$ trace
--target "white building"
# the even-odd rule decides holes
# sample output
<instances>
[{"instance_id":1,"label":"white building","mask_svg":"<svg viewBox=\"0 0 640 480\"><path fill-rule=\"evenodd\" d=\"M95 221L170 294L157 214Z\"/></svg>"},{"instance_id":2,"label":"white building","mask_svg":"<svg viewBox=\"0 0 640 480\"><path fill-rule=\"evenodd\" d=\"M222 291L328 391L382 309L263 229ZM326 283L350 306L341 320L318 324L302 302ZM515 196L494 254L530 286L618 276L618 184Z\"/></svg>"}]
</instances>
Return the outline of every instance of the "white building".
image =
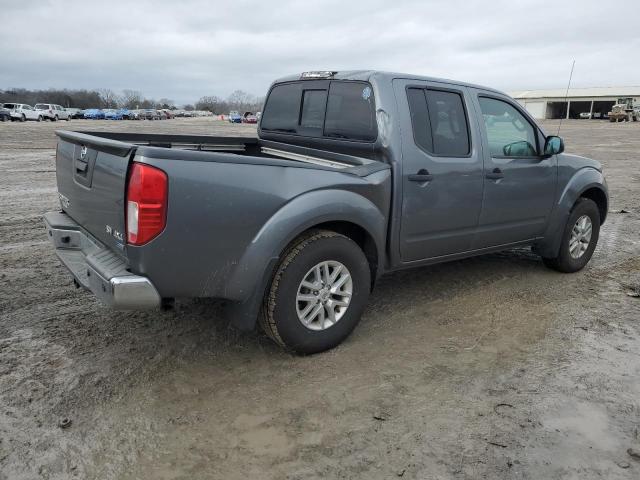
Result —
<instances>
[{"instance_id":1,"label":"white building","mask_svg":"<svg viewBox=\"0 0 640 480\"><path fill-rule=\"evenodd\" d=\"M581 88L570 88L567 96L566 89L530 90L526 91L512 92L509 94L526 108L535 119L579 118L580 113L590 112L593 118L603 118L605 114L611 111L611 107L621 99L633 98L636 105L640 105L640 86L629 86L627 87L603 87Z\"/></svg>"}]
</instances>

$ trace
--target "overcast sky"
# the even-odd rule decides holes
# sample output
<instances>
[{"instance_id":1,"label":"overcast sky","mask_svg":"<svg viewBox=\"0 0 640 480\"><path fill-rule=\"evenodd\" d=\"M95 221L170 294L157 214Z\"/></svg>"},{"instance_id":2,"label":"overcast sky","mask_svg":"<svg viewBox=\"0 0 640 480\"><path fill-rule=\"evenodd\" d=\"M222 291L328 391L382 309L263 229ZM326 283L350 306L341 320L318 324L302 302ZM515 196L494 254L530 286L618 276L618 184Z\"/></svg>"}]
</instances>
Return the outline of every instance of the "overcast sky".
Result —
<instances>
[{"instance_id":1,"label":"overcast sky","mask_svg":"<svg viewBox=\"0 0 640 480\"><path fill-rule=\"evenodd\" d=\"M168 97L179 103L193 102L204 95L226 96L237 88L262 96L273 78L308 70L380 69L464 80L508 91L566 86L572 61L576 59L573 86L640 85L640 31L637 20L638 0L542 0L428 1L375 0L352 2L346 0L252 1L152 0L108 1L0 0L0 88L88 88L135 89L152 98Z\"/></svg>"}]
</instances>

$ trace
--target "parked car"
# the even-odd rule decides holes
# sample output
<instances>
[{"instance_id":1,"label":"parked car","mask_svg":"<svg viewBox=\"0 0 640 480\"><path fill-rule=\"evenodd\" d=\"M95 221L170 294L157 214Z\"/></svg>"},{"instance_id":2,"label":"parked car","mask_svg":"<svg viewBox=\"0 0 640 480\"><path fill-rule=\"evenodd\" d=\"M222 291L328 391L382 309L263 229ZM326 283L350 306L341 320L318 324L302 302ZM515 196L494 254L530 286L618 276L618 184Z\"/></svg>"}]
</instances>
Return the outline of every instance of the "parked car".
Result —
<instances>
[{"instance_id":1,"label":"parked car","mask_svg":"<svg viewBox=\"0 0 640 480\"><path fill-rule=\"evenodd\" d=\"M228 121L231 123L242 123L242 116L236 111L231 111L228 116Z\"/></svg>"},{"instance_id":2,"label":"parked car","mask_svg":"<svg viewBox=\"0 0 640 480\"><path fill-rule=\"evenodd\" d=\"M10 121L11 119L11 115L10 110L1 106L0 107L0 121L4 122L6 121Z\"/></svg>"},{"instance_id":3,"label":"parked car","mask_svg":"<svg viewBox=\"0 0 640 480\"><path fill-rule=\"evenodd\" d=\"M162 111L165 115L167 119L171 119L174 118L174 112L170 111L172 110L163 109Z\"/></svg>"},{"instance_id":4,"label":"parked car","mask_svg":"<svg viewBox=\"0 0 640 480\"><path fill-rule=\"evenodd\" d=\"M107 120L123 120L123 116L121 112L119 110L113 109L103 109L104 117Z\"/></svg>"},{"instance_id":5,"label":"parked car","mask_svg":"<svg viewBox=\"0 0 640 480\"><path fill-rule=\"evenodd\" d=\"M26 104L12 103L4 103L2 106L10 111L10 116L12 121L21 121L23 122L29 120L42 121L44 117L42 113L38 112L32 107Z\"/></svg>"},{"instance_id":6,"label":"parked car","mask_svg":"<svg viewBox=\"0 0 640 480\"><path fill-rule=\"evenodd\" d=\"M118 110L118 114L122 116L122 119L126 120L131 119L132 113L132 111L126 108L122 108Z\"/></svg>"},{"instance_id":7,"label":"parked car","mask_svg":"<svg viewBox=\"0 0 640 480\"><path fill-rule=\"evenodd\" d=\"M242 123L252 124L256 124L257 122L257 117L251 112L245 112L242 118Z\"/></svg>"},{"instance_id":8,"label":"parked car","mask_svg":"<svg viewBox=\"0 0 640 480\"><path fill-rule=\"evenodd\" d=\"M131 120L141 120L142 118L142 111L137 109L133 109L135 110L129 110L128 119Z\"/></svg>"},{"instance_id":9,"label":"parked car","mask_svg":"<svg viewBox=\"0 0 640 480\"><path fill-rule=\"evenodd\" d=\"M155 109L145 109L141 111L143 119L152 120L160 120L160 116L157 110Z\"/></svg>"},{"instance_id":10,"label":"parked car","mask_svg":"<svg viewBox=\"0 0 640 480\"><path fill-rule=\"evenodd\" d=\"M84 118L87 119L104 119L105 117L105 113L100 109L88 109L84 110Z\"/></svg>"},{"instance_id":11,"label":"parked car","mask_svg":"<svg viewBox=\"0 0 640 480\"><path fill-rule=\"evenodd\" d=\"M583 112L579 114L579 118L582 119L591 119L591 113L589 112Z\"/></svg>"},{"instance_id":12,"label":"parked car","mask_svg":"<svg viewBox=\"0 0 640 480\"><path fill-rule=\"evenodd\" d=\"M39 103L34 106L36 111L40 112L43 116L43 117L52 121L64 120L69 121L71 117L69 113L61 106L56 104L49 104Z\"/></svg>"},{"instance_id":13,"label":"parked car","mask_svg":"<svg viewBox=\"0 0 640 480\"><path fill-rule=\"evenodd\" d=\"M208 297L227 300L226 311L239 328L253 329L257 321L275 342L297 353L310 354L337 346L356 327L376 281L383 273L530 245L549 267L562 272L580 271L591 258L608 211L607 185L599 161L564 153L563 139L545 133L519 103L497 90L464 83L406 74L358 71L352 72L311 72L279 79L269 88L257 138L58 131L56 175L62 210L45 214L45 222L56 251L77 282L114 307L136 309L165 306L174 297ZM485 118L510 119L489 124Z\"/></svg>"},{"instance_id":14,"label":"parked car","mask_svg":"<svg viewBox=\"0 0 640 480\"><path fill-rule=\"evenodd\" d=\"M77 119L84 118L84 110L77 108L67 108L65 109L72 119Z\"/></svg>"}]
</instances>

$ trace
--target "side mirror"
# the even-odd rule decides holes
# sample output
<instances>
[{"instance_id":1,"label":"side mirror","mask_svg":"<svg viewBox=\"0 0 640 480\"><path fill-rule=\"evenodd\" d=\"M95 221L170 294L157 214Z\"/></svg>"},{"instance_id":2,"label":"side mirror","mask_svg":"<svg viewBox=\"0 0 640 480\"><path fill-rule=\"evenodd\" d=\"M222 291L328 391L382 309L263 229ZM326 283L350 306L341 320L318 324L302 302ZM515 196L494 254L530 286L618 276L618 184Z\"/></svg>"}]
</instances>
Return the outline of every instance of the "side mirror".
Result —
<instances>
[{"instance_id":1,"label":"side mirror","mask_svg":"<svg viewBox=\"0 0 640 480\"><path fill-rule=\"evenodd\" d=\"M503 153L505 157L526 157L537 156L536 150L528 141L524 140L523 141L519 141L508 144L503 147Z\"/></svg>"},{"instance_id":2,"label":"side mirror","mask_svg":"<svg viewBox=\"0 0 640 480\"><path fill-rule=\"evenodd\" d=\"M561 137L555 136L547 136L544 147L544 156L549 157L564 152L564 143Z\"/></svg>"}]
</instances>

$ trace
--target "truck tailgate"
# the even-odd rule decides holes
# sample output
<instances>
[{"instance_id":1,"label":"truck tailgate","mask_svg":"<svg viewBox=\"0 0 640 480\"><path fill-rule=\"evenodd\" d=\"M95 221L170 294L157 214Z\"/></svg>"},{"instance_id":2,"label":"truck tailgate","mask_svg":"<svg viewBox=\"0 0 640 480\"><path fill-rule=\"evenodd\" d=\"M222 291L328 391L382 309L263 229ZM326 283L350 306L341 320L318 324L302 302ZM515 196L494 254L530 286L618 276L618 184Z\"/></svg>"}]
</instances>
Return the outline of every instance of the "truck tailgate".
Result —
<instances>
[{"instance_id":1,"label":"truck tailgate","mask_svg":"<svg viewBox=\"0 0 640 480\"><path fill-rule=\"evenodd\" d=\"M74 132L58 131L59 142L57 147L56 164L57 186L63 211L96 238L121 256L125 257L125 194L128 165L136 146L130 144Z\"/></svg>"}]
</instances>

